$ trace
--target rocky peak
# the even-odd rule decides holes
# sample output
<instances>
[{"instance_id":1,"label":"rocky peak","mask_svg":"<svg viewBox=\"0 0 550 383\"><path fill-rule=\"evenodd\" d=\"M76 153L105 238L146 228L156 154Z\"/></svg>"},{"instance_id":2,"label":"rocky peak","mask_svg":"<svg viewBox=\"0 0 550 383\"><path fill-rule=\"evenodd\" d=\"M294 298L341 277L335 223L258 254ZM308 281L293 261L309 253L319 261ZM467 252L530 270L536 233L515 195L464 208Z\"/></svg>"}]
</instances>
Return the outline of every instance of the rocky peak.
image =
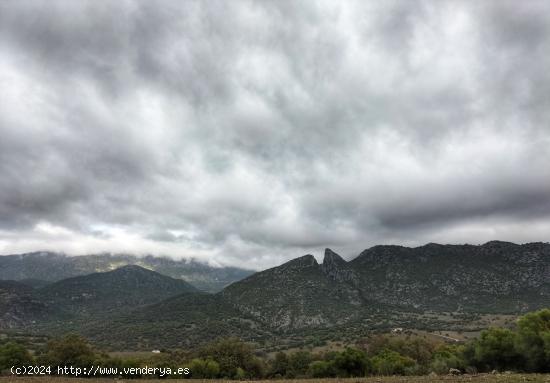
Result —
<instances>
[{"instance_id":1,"label":"rocky peak","mask_svg":"<svg viewBox=\"0 0 550 383\"><path fill-rule=\"evenodd\" d=\"M305 268L313 266L318 266L318 265L317 261L313 255L309 254L308 254L301 257L296 258L282 265L286 268L290 267L295 268Z\"/></svg>"},{"instance_id":2,"label":"rocky peak","mask_svg":"<svg viewBox=\"0 0 550 383\"><path fill-rule=\"evenodd\" d=\"M307 270L314 269L319 269L319 265L317 261L313 255L308 254L303 256L296 258L286 262L279 266L269 269L263 271L253 275L247 279L254 277L254 275L282 275L288 273L301 273Z\"/></svg>"},{"instance_id":3,"label":"rocky peak","mask_svg":"<svg viewBox=\"0 0 550 383\"><path fill-rule=\"evenodd\" d=\"M332 279L336 281L351 281L355 280L355 273L349 267L347 262L339 255L330 249L326 248L323 263L321 267L325 275Z\"/></svg>"},{"instance_id":4,"label":"rocky peak","mask_svg":"<svg viewBox=\"0 0 550 383\"><path fill-rule=\"evenodd\" d=\"M327 247L325 250L323 263L323 267L332 267L340 265L344 265L348 263L339 255Z\"/></svg>"}]
</instances>

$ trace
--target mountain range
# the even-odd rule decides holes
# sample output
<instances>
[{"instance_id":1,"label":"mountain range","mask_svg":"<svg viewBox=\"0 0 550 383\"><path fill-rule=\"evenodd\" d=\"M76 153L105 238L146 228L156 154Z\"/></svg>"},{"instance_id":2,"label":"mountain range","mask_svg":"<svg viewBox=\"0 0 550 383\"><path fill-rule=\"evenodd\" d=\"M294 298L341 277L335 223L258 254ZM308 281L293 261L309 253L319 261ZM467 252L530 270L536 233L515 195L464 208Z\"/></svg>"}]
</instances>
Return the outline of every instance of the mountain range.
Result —
<instances>
[{"instance_id":1,"label":"mountain range","mask_svg":"<svg viewBox=\"0 0 550 383\"><path fill-rule=\"evenodd\" d=\"M45 285L49 282L57 281L68 278L92 273L110 271L126 265L137 265L177 279L183 279L202 291L216 292L230 284L252 274L255 271L232 267L213 267L193 259L174 260L170 258L149 256L139 257L126 254L97 254L74 256L68 256L62 253L48 252L35 252L22 254L0 256L0 280L18 280L35 287L40 287Z\"/></svg>"},{"instance_id":2,"label":"mountain range","mask_svg":"<svg viewBox=\"0 0 550 383\"><path fill-rule=\"evenodd\" d=\"M543 307L550 307L550 243L517 244L495 241L480 245L446 245L430 244L414 248L398 246L374 246L348 262L328 248L320 265L312 255L302 256L276 267L252 274L214 294L200 291L183 281L137 266L126 266L112 271L74 277L43 286L31 287L20 282L3 282L0 287L0 326L7 328L28 328L32 331L54 334L69 330L81 332L99 344L116 349L149 349L153 347L188 347L222 336L237 336L263 343L309 336L334 337L387 329L394 327L437 329L462 329L470 324L473 315L519 314Z\"/></svg>"}]
</instances>

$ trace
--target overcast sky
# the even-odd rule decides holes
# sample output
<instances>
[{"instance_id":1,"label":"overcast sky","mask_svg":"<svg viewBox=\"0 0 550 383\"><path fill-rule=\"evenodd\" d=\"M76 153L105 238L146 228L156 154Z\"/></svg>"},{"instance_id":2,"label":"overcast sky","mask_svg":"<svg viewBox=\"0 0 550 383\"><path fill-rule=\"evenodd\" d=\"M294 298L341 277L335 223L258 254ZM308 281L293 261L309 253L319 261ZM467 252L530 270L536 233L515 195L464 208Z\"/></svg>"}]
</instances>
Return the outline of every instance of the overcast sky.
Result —
<instances>
[{"instance_id":1,"label":"overcast sky","mask_svg":"<svg viewBox=\"0 0 550 383\"><path fill-rule=\"evenodd\" d=\"M7 1L0 2L0 254L45 250L79 254L105 251L161 254L177 257L194 257L214 263L261 269L310 252L318 257L327 246L349 259L374 244L481 243L495 239L519 242L550 241L550 2L546 1L185 1Z\"/></svg>"}]
</instances>

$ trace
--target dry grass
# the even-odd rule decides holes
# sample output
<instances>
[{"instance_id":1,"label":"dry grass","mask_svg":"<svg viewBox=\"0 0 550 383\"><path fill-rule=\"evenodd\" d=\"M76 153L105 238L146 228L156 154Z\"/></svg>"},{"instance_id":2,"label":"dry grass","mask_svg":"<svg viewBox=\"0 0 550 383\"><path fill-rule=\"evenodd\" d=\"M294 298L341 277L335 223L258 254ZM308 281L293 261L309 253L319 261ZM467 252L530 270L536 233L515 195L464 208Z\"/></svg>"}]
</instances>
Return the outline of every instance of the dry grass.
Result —
<instances>
[{"instance_id":1,"label":"dry grass","mask_svg":"<svg viewBox=\"0 0 550 383\"><path fill-rule=\"evenodd\" d=\"M428 376L412 377L375 377L361 378L339 379L324 379L290 380L252 381L247 383L335 383L339 382L352 383L433 383L437 382L456 383L468 382L479 383L512 383L531 382L550 383L550 374L501 374L497 375L483 374L477 375L447 376L430 377ZM0 377L0 382L29 383L43 382L48 383L120 383L124 382L131 383L161 383L165 382L194 383L208 383L225 382L220 380L195 380L191 379L179 380L149 380L111 379L88 379L66 378L42 377Z\"/></svg>"}]
</instances>

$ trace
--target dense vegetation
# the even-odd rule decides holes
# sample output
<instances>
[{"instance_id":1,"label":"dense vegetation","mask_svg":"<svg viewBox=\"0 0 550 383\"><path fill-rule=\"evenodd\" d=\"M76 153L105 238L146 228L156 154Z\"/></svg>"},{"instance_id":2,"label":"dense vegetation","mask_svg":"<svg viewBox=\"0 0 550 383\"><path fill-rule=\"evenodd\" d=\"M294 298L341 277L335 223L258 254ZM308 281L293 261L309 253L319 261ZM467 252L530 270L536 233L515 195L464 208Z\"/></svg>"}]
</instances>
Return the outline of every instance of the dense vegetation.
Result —
<instances>
[{"instance_id":1,"label":"dense vegetation","mask_svg":"<svg viewBox=\"0 0 550 383\"><path fill-rule=\"evenodd\" d=\"M21 345L11 342L0 345L0 369L7 370L12 366L33 363L44 365L85 367L92 365L100 365L112 367L138 367L143 365L176 368L184 366L189 368L193 378L218 378L249 379L253 378L356 377L371 375L399 375L446 374L450 371L471 373L510 370L528 372L550 372L550 308L522 316L514 329L493 328L483 331L479 337L465 344L436 343L417 336L397 337L378 335L359 340L356 345L337 352L314 353L302 350L289 353L279 352L271 356L255 353L252 346L235 338L220 339L191 352L177 350L165 351L159 354L138 358L116 358L94 350L85 339L77 335L70 335L50 341L33 356Z\"/></svg>"}]
</instances>

